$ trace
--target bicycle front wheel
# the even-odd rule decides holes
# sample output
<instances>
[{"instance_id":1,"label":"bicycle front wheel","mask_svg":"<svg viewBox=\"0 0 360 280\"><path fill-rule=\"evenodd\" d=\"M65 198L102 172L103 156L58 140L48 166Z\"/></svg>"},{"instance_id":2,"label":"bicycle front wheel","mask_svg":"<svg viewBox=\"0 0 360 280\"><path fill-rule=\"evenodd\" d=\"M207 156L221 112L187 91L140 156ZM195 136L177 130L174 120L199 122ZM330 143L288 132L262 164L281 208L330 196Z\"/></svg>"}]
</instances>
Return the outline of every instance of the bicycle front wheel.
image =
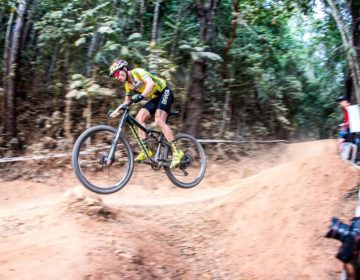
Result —
<instances>
[{"instance_id":1,"label":"bicycle front wheel","mask_svg":"<svg viewBox=\"0 0 360 280\"><path fill-rule=\"evenodd\" d=\"M133 155L131 148L126 138L120 137L116 147L114 158L111 164L106 161L116 134L116 130L112 127L104 125L99 125L88 129L79 136L74 146L72 154L72 164L77 177L84 186L95 193L104 194L108 194L116 192L126 185L132 175L134 166Z\"/></svg>"},{"instance_id":2,"label":"bicycle front wheel","mask_svg":"<svg viewBox=\"0 0 360 280\"><path fill-rule=\"evenodd\" d=\"M177 144L177 149L183 151L184 155L179 166L173 170L168 167L164 167L166 174L172 183L179 187L184 188L191 188L199 184L205 175L207 165L205 152L199 142L192 136L184 133L180 133L175 136L176 146ZM171 150L168 146L164 152L164 157L170 160L172 159Z\"/></svg>"}]
</instances>

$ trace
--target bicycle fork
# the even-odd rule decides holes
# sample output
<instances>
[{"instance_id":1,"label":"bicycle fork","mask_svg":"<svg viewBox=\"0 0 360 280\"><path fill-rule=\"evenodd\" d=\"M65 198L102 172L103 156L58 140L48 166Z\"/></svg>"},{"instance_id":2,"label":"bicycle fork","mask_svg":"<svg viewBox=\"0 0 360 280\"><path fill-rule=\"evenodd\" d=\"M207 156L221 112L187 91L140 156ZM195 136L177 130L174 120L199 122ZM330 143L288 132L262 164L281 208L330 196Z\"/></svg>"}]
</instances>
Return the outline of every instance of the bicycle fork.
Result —
<instances>
[{"instance_id":1,"label":"bicycle fork","mask_svg":"<svg viewBox=\"0 0 360 280\"><path fill-rule=\"evenodd\" d=\"M121 137L122 129L127 119L127 116L129 116L125 113L120 122L114 139L112 143L110 151L107 157L106 156L105 162L108 167L111 166L115 159L115 153L116 147L120 137Z\"/></svg>"}]
</instances>

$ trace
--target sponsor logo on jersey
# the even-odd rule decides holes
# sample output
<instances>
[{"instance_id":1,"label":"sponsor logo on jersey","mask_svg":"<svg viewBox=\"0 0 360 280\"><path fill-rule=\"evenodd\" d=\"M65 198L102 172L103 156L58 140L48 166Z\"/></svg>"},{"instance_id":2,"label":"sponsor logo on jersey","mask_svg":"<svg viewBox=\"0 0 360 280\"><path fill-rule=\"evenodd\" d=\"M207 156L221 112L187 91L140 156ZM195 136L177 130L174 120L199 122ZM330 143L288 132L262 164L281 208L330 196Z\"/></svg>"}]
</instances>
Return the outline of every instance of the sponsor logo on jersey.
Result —
<instances>
[{"instance_id":1,"label":"sponsor logo on jersey","mask_svg":"<svg viewBox=\"0 0 360 280\"><path fill-rule=\"evenodd\" d=\"M136 80L134 80L134 88L137 92L144 84L144 82Z\"/></svg>"},{"instance_id":2,"label":"sponsor logo on jersey","mask_svg":"<svg viewBox=\"0 0 360 280\"><path fill-rule=\"evenodd\" d=\"M165 105L167 104L168 98L170 94L170 90L168 89L166 90L165 90L161 103Z\"/></svg>"}]
</instances>

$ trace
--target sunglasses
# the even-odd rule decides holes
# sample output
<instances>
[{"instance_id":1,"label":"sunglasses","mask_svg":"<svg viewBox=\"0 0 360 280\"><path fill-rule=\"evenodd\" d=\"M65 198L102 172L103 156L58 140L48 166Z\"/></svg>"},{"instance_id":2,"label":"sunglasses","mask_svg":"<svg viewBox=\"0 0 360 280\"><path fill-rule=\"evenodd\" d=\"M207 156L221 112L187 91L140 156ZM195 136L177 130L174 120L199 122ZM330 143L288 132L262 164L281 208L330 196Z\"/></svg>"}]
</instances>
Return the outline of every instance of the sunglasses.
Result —
<instances>
[{"instance_id":1,"label":"sunglasses","mask_svg":"<svg viewBox=\"0 0 360 280\"><path fill-rule=\"evenodd\" d=\"M120 71L118 70L114 72L114 78L118 78L120 75Z\"/></svg>"}]
</instances>

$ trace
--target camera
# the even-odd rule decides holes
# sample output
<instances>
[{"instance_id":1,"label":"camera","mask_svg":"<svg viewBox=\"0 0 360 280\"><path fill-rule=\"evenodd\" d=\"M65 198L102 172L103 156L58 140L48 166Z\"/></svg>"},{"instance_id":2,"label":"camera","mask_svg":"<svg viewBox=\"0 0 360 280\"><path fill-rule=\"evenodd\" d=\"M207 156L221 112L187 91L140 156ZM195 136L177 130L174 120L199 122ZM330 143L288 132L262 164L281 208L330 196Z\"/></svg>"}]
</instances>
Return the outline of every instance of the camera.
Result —
<instances>
[{"instance_id":1,"label":"camera","mask_svg":"<svg viewBox=\"0 0 360 280\"><path fill-rule=\"evenodd\" d=\"M334 217L333 216L331 223L330 228L328 232L325 236L325 237L330 238L332 238L343 242L345 239L350 233L350 226L340 221L338 218Z\"/></svg>"},{"instance_id":2,"label":"camera","mask_svg":"<svg viewBox=\"0 0 360 280\"><path fill-rule=\"evenodd\" d=\"M326 233L325 237L335 239L341 241L342 243L336 256L340 260L345 263L349 263L356 257L359 255L360 243L360 217L356 217L352 219L350 225L344 223L340 220L334 216L332 219L329 231Z\"/></svg>"}]
</instances>

